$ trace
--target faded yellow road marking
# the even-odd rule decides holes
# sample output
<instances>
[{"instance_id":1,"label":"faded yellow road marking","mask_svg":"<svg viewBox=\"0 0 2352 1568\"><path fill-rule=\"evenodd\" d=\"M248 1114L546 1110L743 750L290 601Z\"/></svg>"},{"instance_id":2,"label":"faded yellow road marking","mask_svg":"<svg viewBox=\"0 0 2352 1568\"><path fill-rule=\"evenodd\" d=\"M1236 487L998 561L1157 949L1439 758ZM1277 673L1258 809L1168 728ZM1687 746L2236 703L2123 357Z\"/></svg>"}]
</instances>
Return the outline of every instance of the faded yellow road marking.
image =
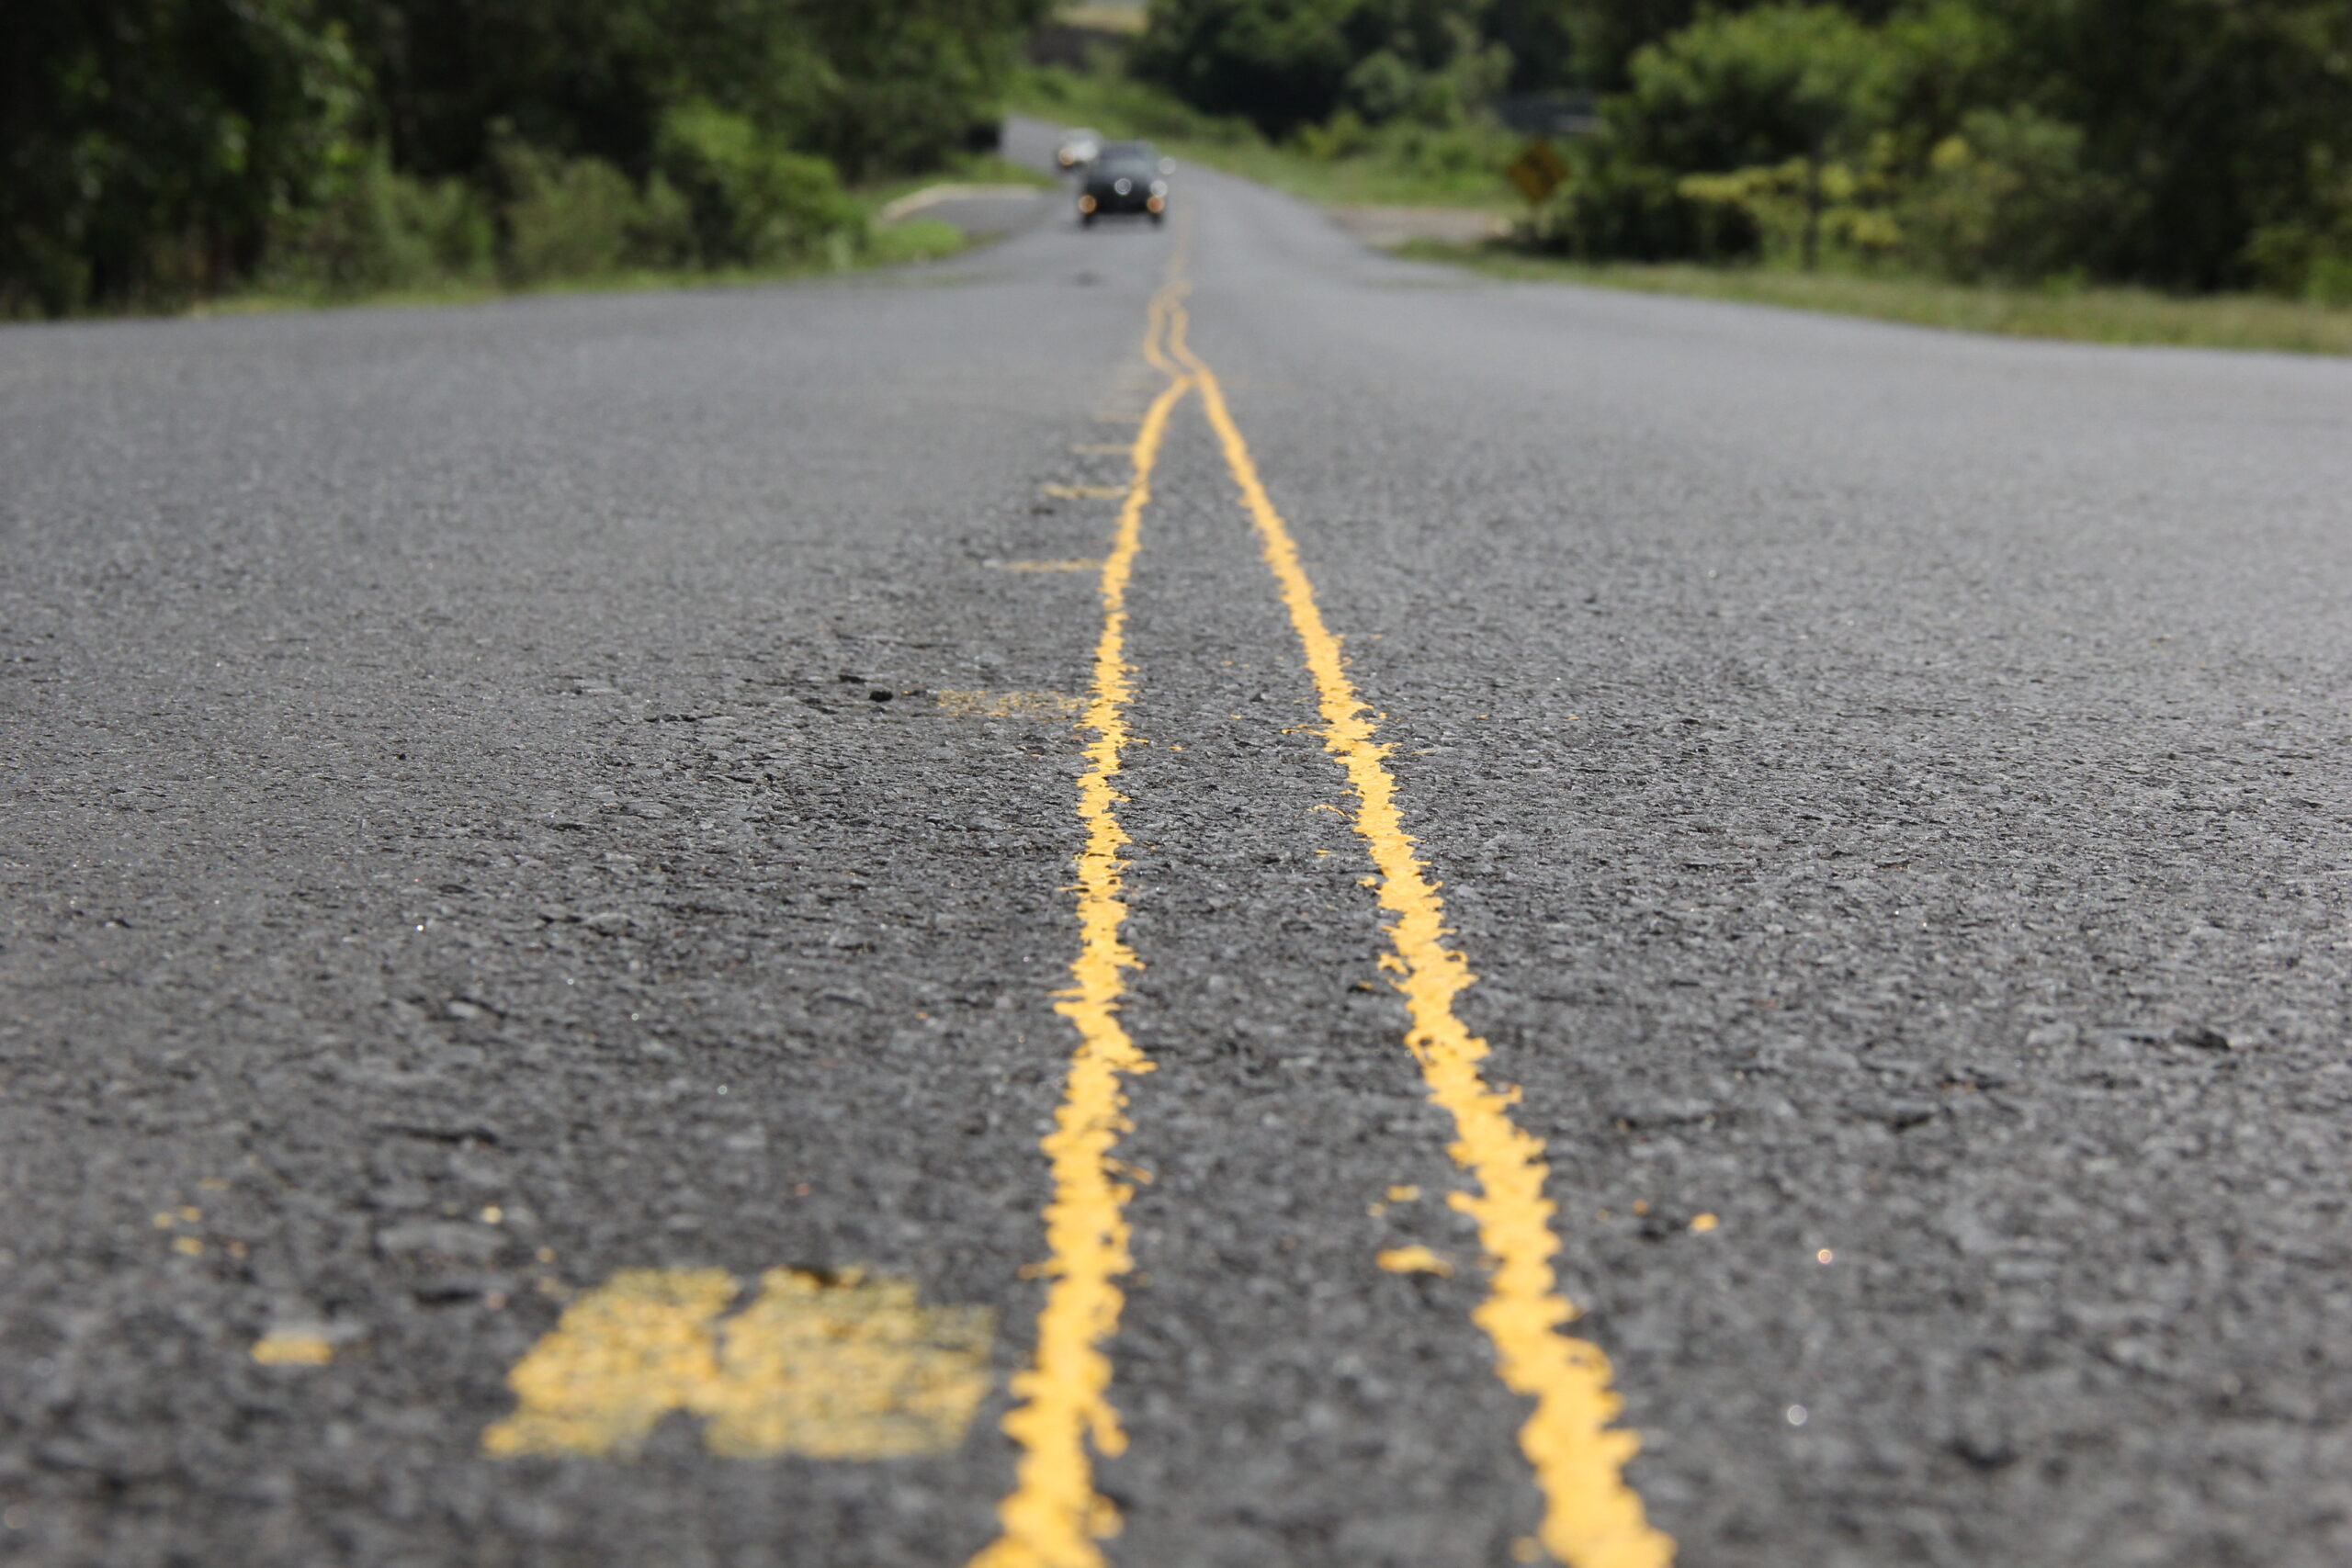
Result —
<instances>
[{"instance_id":1,"label":"faded yellow road marking","mask_svg":"<svg viewBox=\"0 0 2352 1568\"><path fill-rule=\"evenodd\" d=\"M1096 485L1049 483L1042 487L1045 494L1055 499L1121 499L1128 493L1127 487L1123 485Z\"/></svg>"},{"instance_id":2,"label":"faded yellow road marking","mask_svg":"<svg viewBox=\"0 0 2352 1568\"><path fill-rule=\"evenodd\" d=\"M252 1359L257 1364L277 1366L322 1366L331 1363L334 1354L333 1343L324 1334L313 1331L289 1328L275 1328L255 1342L251 1350Z\"/></svg>"},{"instance_id":3,"label":"faded yellow road marking","mask_svg":"<svg viewBox=\"0 0 2352 1568\"><path fill-rule=\"evenodd\" d=\"M739 1293L736 1279L721 1269L626 1269L576 1302L508 1374L519 1407L483 1433L482 1445L491 1455L632 1456L664 1416L678 1410L706 1417L705 1447L719 1458L760 1458L789 1453L832 1460L874 1460L934 1451L959 1442L988 1387L987 1356L995 1324L992 1308L920 1306L913 1283L846 1270L832 1278L780 1268L763 1274L760 1296L732 1319L719 1317Z\"/></svg>"},{"instance_id":4,"label":"faded yellow road marking","mask_svg":"<svg viewBox=\"0 0 2352 1568\"><path fill-rule=\"evenodd\" d=\"M936 694L939 710L951 716L992 718L1061 718L1079 713L1086 705L1082 700L1056 691L942 690Z\"/></svg>"},{"instance_id":5,"label":"faded yellow road marking","mask_svg":"<svg viewBox=\"0 0 2352 1568\"><path fill-rule=\"evenodd\" d=\"M972 1560L973 1568L1096 1568L1105 1561L1097 1541L1117 1530L1117 1512L1095 1489L1091 1451L1115 1456L1126 1441L1107 1395L1113 1370L1102 1347L1115 1332L1125 1300L1116 1280L1132 1268L1125 1205L1132 1190L1112 1152L1125 1129L1124 1078L1152 1067L1118 1021L1125 971L1138 963L1123 940L1122 846L1129 841L1114 811L1133 682L1125 654L1126 598L1155 466L1170 413L1193 384L1167 358L1159 344L1183 292L1175 263L1151 306L1144 353L1170 378L1146 414L1130 453L1133 473L1099 586L1103 615L1095 655L1092 693L1081 725L1092 733L1077 807L1087 838L1078 859L1080 948L1071 965L1072 985L1055 1004L1080 1035L1054 1129L1041 1143L1051 1167L1054 1193L1044 1213L1052 1281L1038 1319L1035 1359L1012 1383L1020 1403L1004 1419L1003 1428L1021 1447L1015 1488L999 1505L1001 1535Z\"/></svg>"},{"instance_id":6,"label":"faded yellow road marking","mask_svg":"<svg viewBox=\"0 0 2352 1568\"><path fill-rule=\"evenodd\" d=\"M1000 562L1001 570L1016 572L1040 573L1098 571L1103 563L1100 558L1085 558L1024 560Z\"/></svg>"},{"instance_id":7,"label":"faded yellow road marking","mask_svg":"<svg viewBox=\"0 0 2352 1568\"><path fill-rule=\"evenodd\" d=\"M1673 1541L1648 1524L1641 1500L1623 1479L1623 1469L1639 1449L1637 1435L1611 1426L1621 1407L1600 1348L1561 1331L1577 1314L1557 1287L1544 1146L1510 1120L1517 1090L1491 1089L1480 1069L1488 1045L1469 1032L1453 1010L1453 998L1475 981L1463 953L1448 947L1443 904L1405 828L1376 728L1346 673L1340 639L1327 627L1288 527L1273 505L1214 374L1186 344L1182 307L1174 310L1169 349L1195 382L1317 686L1326 747L1337 759L1354 794L1353 823L1378 869L1392 949L1382 960L1406 1000L1412 1024L1406 1042L1419 1061L1430 1099L1452 1115L1456 1135L1449 1153L1476 1181L1478 1192L1453 1194L1454 1206L1475 1217L1492 1270L1487 1296L1473 1316L1492 1342L1504 1384L1536 1403L1520 1440L1545 1500L1542 1544L1572 1568L1661 1568L1672 1560Z\"/></svg>"},{"instance_id":8,"label":"faded yellow road marking","mask_svg":"<svg viewBox=\"0 0 2352 1568\"><path fill-rule=\"evenodd\" d=\"M1375 1256L1376 1265L1385 1270L1400 1273L1428 1273L1449 1278L1453 1272L1452 1265L1426 1247L1415 1245L1383 1250Z\"/></svg>"}]
</instances>

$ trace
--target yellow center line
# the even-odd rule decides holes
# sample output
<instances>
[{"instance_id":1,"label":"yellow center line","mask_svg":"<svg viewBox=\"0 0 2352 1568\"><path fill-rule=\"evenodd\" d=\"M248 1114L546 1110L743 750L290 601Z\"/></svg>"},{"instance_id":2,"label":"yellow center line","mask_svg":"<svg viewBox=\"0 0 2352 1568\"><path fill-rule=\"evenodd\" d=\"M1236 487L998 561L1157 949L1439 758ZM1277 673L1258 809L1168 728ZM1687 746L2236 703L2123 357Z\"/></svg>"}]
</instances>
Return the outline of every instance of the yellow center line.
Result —
<instances>
[{"instance_id":1,"label":"yellow center line","mask_svg":"<svg viewBox=\"0 0 2352 1568\"><path fill-rule=\"evenodd\" d=\"M1374 862L1393 948L1381 960L1405 998L1411 1023L1406 1041L1419 1064L1430 1099L1452 1115L1456 1136L1448 1152L1476 1182L1477 1193L1455 1194L1454 1205L1474 1217L1491 1268L1488 1292L1473 1317L1493 1343L1502 1382L1535 1404L1519 1437L1545 1503L1541 1544L1571 1568L1662 1568L1672 1561L1673 1540L1648 1524L1642 1503L1622 1474L1639 1447L1636 1434L1611 1426L1622 1406L1600 1348L1562 1332L1577 1312L1559 1290L1552 1261L1558 1249L1544 1144L1516 1125L1509 1111L1519 1091L1489 1087L1480 1066L1489 1049L1457 1017L1453 999L1475 980L1463 953L1448 948L1443 904L1403 824L1385 744L1345 671L1340 638L1327 627L1289 528L1272 502L1215 375L1185 344L1185 311L1171 306L1170 351L1195 382L1317 686L1326 748L1336 756L1354 795L1353 824Z\"/></svg>"},{"instance_id":2,"label":"yellow center line","mask_svg":"<svg viewBox=\"0 0 2352 1568\"><path fill-rule=\"evenodd\" d=\"M1044 1214L1052 1282L1039 1316L1035 1360L1012 1382L1017 1403L1001 1425L1021 1448L1015 1487L998 1506L1001 1535L972 1560L973 1568L1096 1568L1105 1561L1097 1542L1118 1528L1115 1509L1095 1491L1090 1450L1116 1456L1125 1440L1107 1395L1113 1370L1102 1348L1117 1328L1125 1295L1114 1281L1131 1267L1125 1204L1132 1190L1113 1152L1126 1122L1124 1078L1152 1068L1117 1020L1124 972L1138 964L1120 935L1125 916L1119 848L1129 841L1114 811L1122 797L1112 786L1129 737L1124 715L1134 692L1125 653L1126 596L1153 471L1170 414L1193 384L1159 346L1183 295L1180 254L1151 306L1144 349L1152 365L1170 378L1147 412L1129 452L1133 474L1099 582L1103 618L1096 649L1091 692L1080 727L1091 732L1077 807L1087 838L1078 860L1077 909L1082 942L1071 967L1073 984L1055 1003L1080 1035L1054 1129L1041 1143L1052 1172L1053 1194Z\"/></svg>"}]
</instances>

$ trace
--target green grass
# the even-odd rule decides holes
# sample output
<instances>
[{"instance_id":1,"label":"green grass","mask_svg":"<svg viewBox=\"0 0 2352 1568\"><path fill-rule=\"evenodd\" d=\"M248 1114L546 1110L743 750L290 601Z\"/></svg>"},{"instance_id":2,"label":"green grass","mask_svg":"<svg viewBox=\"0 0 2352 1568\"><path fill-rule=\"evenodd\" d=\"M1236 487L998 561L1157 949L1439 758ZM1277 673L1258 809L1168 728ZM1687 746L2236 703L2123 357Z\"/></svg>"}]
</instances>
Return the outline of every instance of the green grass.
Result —
<instances>
[{"instance_id":1,"label":"green grass","mask_svg":"<svg viewBox=\"0 0 2352 1568\"><path fill-rule=\"evenodd\" d=\"M960 156L944 167L918 175L905 176L858 187L854 194L870 215L901 197L939 185L1023 186L1049 189L1057 184L1053 177L1027 164L1017 163L995 153L972 153Z\"/></svg>"},{"instance_id":2,"label":"green grass","mask_svg":"<svg viewBox=\"0 0 2352 1568\"><path fill-rule=\"evenodd\" d=\"M200 316L262 314L345 307L429 308L469 304L517 296L652 291L669 289L751 287L806 277L943 259L969 248L964 233L945 221L917 216L887 224L870 221L864 245L852 250L831 248L798 260L771 266L739 268L629 268L515 284L492 275L455 276L398 288L356 291L326 289L298 285L260 285L191 304L178 313ZM961 154L937 170L858 186L850 194L870 220L893 198L942 183L1052 186L1052 177L991 152Z\"/></svg>"},{"instance_id":3,"label":"green grass","mask_svg":"<svg viewBox=\"0 0 2352 1568\"><path fill-rule=\"evenodd\" d=\"M492 276L454 276L396 289L334 291L299 286L257 286L193 303L177 313L194 316L237 316L340 308L437 308L522 296L653 291L668 289L749 287L828 275L942 259L967 249L967 237L951 223L918 216L869 227L864 246L845 253L834 250L774 266L737 268L628 268L517 285ZM1051 186L1051 178L991 154L965 157L941 172L862 186L853 193L869 217L897 196L946 182Z\"/></svg>"},{"instance_id":4,"label":"green grass","mask_svg":"<svg viewBox=\"0 0 2352 1568\"><path fill-rule=\"evenodd\" d=\"M755 268L632 268L514 285L491 277L457 277L404 288L352 292L294 288L253 288L195 304L179 313L194 316L235 316L341 308L436 308L527 296L639 292L675 289L741 288L945 258L967 248L963 231L941 220L912 217L893 224L875 226L866 247L842 259L824 254L791 264Z\"/></svg>"},{"instance_id":5,"label":"green grass","mask_svg":"<svg viewBox=\"0 0 2352 1568\"><path fill-rule=\"evenodd\" d=\"M1393 125L1368 131L1309 136L1277 146L1244 120L1204 115L1159 88L1123 77L1110 67L1085 73L1056 67L1032 67L1016 83L1010 107L1019 112L1069 126L1085 125L1113 138L1146 138L1177 159L1204 164L1320 204L1443 206L1503 211L1516 201L1500 171L1518 149L1518 139L1489 126L1445 128Z\"/></svg>"},{"instance_id":6,"label":"green grass","mask_svg":"<svg viewBox=\"0 0 2352 1568\"><path fill-rule=\"evenodd\" d=\"M1927 278L1679 265L1589 264L1533 255L1500 245L1463 246L1419 241L1402 248L1407 255L1466 265L1508 278L1570 282L1634 291L1702 297L2001 335L2124 344L2151 344L2320 354L2352 354L2352 310L2257 295L2175 297L2143 289L2103 287L2036 288L1957 284Z\"/></svg>"}]
</instances>

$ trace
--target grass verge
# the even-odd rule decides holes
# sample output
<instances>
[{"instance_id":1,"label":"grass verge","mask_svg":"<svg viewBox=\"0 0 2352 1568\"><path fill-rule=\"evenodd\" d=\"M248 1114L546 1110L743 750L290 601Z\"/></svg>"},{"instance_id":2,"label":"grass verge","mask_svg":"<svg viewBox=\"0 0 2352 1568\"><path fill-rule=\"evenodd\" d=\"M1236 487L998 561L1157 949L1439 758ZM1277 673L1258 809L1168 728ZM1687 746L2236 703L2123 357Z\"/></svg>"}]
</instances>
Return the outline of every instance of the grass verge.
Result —
<instances>
[{"instance_id":1,"label":"grass verge","mask_svg":"<svg viewBox=\"0 0 2352 1568\"><path fill-rule=\"evenodd\" d=\"M516 284L488 274L457 275L399 288L351 291L262 285L192 304L178 313L194 316L231 316L356 307L424 308L468 304L511 297L752 286L813 276L943 259L970 247L963 232L945 221L916 216L885 223L872 220L891 200L933 185L951 183L1052 186L1053 179L1035 170L990 153L966 156L939 170L860 187L853 193L870 221L861 245L828 247L805 258L771 266L714 270L703 268L628 268Z\"/></svg>"},{"instance_id":2,"label":"grass verge","mask_svg":"<svg viewBox=\"0 0 2352 1568\"><path fill-rule=\"evenodd\" d=\"M179 313L190 316L235 316L350 308L434 308L524 297L746 287L940 259L967 249L966 236L953 225L934 220L914 218L874 228L866 246L843 257L822 255L775 266L750 268L631 268L512 285L492 277L454 277L413 288L354 292L257 288L197 303Z\"/></svg>"},{"instance_id":3,"label":"grass verge","mask_svg":"<svg viewBox=\"0 0 2352 1568\"><path fill-rule=\"evenodd\" d=\"M2352 354L2352 310L2250 294L2185 298L2125 288L2088 287L2050 289L1958 284L1916 277L1866 276L1684 265L1592 264L1533 255L1499 246L1466 246L1423 241L1402 246L1400 254L1464 265L1506 278L1569 282L1632 291L1693 296L2009 336L2123 344L2166 345L2316 354Z\"/></svg>"},{"instance_id":4,"label":"grass verge","mask_svg":"<svg viewBox=\"0 0 2352 1568\"><path fill-rule=\"evenodd\" d=\"M190 316L233 316L351 308L432 308L522 297L748 287L945 258L967 248L965 235L948 222L915 218L875 228L866 245L843 256L821 255L775 266L719 269L692 268L631 268L514 284L485 276L456 277L410 288L354 292L286 288L253 288L196 303L179 313Z\"/></svg>"}]
</instances>

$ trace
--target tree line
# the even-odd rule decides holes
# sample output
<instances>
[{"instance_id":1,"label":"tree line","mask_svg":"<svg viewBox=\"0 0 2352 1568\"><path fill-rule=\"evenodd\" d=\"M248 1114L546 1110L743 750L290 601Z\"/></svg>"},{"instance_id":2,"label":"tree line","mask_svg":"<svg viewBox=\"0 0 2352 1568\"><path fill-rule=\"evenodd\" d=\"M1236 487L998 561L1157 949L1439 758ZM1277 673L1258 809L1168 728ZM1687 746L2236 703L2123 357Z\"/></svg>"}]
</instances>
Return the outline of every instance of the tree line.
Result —
<instances>
[{"instance_id":1,"label":"tree line","mask_svg":"<svg viewBox=\"0 0 2352 1568\"><path fill-rule=\"evenodd\" d=\"M2254 288L2352 301L2352 6L2341 0L1155 0L1131 68L1211 112L1245 115L1271 136L1296 136L1330 124L1461 118L1501 90L1577 89L1598 96L1599 131L1566 147L1574 175L1530 224L1536 244L1589 259L1785 259L1795 265L1893 265L1961 278L2115 280L2183 290Z\"/></svg>"},{"instance_id":2,"label":"tree line","mask_svg":"<svg viewBox=\"0 0 2352 1568\"><path fill-rule=\"evenodd\" d=\"M0 73L0 310L19 316L175 302L258 281L366 289L469 273L521 280L623 265L716 266L765 264L860 243L862 221L843 182L933 165L994 128L998 96L1018 46L1050 0L49 0L17 8Z\"/></svg>"}]
</instances>

